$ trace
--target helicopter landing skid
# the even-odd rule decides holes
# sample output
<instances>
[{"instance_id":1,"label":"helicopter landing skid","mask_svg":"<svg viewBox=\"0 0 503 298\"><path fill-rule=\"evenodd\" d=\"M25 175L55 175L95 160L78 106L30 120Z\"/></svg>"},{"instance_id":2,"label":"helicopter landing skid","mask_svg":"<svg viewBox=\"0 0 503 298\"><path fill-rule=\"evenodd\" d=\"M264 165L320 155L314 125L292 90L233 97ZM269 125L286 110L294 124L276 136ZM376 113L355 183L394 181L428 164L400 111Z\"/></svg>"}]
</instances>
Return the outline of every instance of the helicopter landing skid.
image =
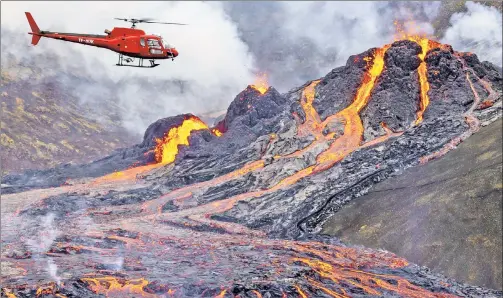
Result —
<instances>
[{"instance_id":1,"label":"helicopter landing skid","mask_svg":"<svg viewBox=\"0 0 503 298\"><path fill-rule=\"evenodd\" d=\"M123 63L124 61L127 63L134 61L134 59L132 58L126 57L125 60L123 54L119 54L119 60L116 66L126 66L133 67L148 68L152 68L157 66L161 64L154 63L156 62L153 59L149 60L150 64L150 66L144 66L143 63L144 58L139 58L139 60L138 65L129 64L125 64Z\"/></svg>"}]
</instances>

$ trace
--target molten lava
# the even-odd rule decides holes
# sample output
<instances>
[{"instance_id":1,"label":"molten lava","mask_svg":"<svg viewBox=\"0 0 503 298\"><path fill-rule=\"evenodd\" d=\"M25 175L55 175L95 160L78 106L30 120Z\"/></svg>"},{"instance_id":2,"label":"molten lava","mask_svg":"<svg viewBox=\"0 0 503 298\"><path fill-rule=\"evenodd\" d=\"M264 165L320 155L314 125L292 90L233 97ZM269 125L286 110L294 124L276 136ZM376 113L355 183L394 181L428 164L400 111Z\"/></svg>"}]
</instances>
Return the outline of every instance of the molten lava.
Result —
<instances>
[{"instance_id":1,"label":"molten lava","mask_svg":"<svg viewBox=\"0 0 503 298\"><path fill-rule=\"evenodd\" d=\"M300 296L300 297L305 298L307 298L307 296L302 290L299 286L296 285L295 287Z\"/></svg>"},{"instance_id":2,"label":"molten lava","mask_svg":"<svg viewBox=\"0 0 503 298\"><path fill-rule=\"evenodd\" d=\"M91 290L96 293L104 293L108 297L124 297L125 294L138 294L142 297L157 297L144 291L144 287L150 283L143 278L131 280L122 280L116 277L112 276L102 276L104 277L81 278L82 281L88 284Z\"/></svg>"},{"instance_id":3,"label":"molten lava","mask_svg":"<svg viewBox=\"0 0 503 298\"><path fill-rule=\"evenodd\" d=\"M181 125L171 128L165 135L163 139L156 138L155 140L157 144L154 150L156 163L140 166L136 166L134 165L123 171L119 171L94 179L92 183L94 185L111 182L134 180L142 176L142 174L154 169L160 166L171 163L175 160L180 145L189 145L188 139L191 133L194 131L205 129L209 129L205 123L197 117L191 116L186 118ZM211 130L213 134L219 137L223 134L217 127Z\"/></svg>"},{"instance_id":4,"label":"molten lava","mask_svg":"<svg viewBox=\"0 0 503 298\"><path fill-rule=\"evenodd\" d=\"M259 92L259 93L264 94L266 93L269 87L268 81L267 78L267 74L263 73L263 74L258 75L255 81L255 83L250 86Z\"/></svg>"},{"instance_id":5,"label":"molten lava","mask_svg":"<svg viewBox=\"0 0 503 298\"><path fill-rule=\"evenodd\" d=\"M302 93L301 101L301 105L305 114L305 120L302 127L298 128L300 133L304 133L306 130L314 134L317 139L322 135L323 126L322 128L321 121L319 115L313 106L313 103L315 95L315 87L319 84L320 80L315 80L304 89Z\"/></svg>"},{"instance_id":6,"label":"molten lava","mask_svg":"<svg viewBox=\"0 0 503 298\"><path fill-rule=\"evenodd\" d=\"M415 124L416 125L423 121L423 115L429 103L429 98L428 94L429 88L429 84L427 76L427 68L426 63L424 59L428 51L433 48L439 46L439 44L424 37L413 36L408 39L416 42L420 45L422 49L422 53L418 55L421 60L418 70L420 85L420 108L417 114L417 118Z\"/></svg>"},{"instance_id":7,"label":"molten lava","mask_svg":"<svg viewBox=\"0 0 503 298\"><path fill-rule=\"evenodd\" d=\"M397 32L395 40L409 40L415 42L421 46L422 52L417 56L420 58L421 62L418 68L419 81L420 85L420 102L419 109L417 112L417 117L415 123L417 125L422 122L424 113L426 109L429 104L429 97L428 92L430 88L427 75L427 66L425 61L425 57L429 50L442 46L441 44L428 38L425 34L419 34L416 26L407 30L403 29L402 25L396 21L394 22ZM414 25L414 22L410 22L408 23Z\"/></svg>"},{"instance_id":8,"label":"molten lava","mask_svg":"<svg viewBox=\"0 0 503 298\"><path fill-rule=\"evenodd\" d=\"M222 133L218 128L213 128L212 131L213 134L219 137L223 134Z\"/></svg>"},{"instance_id":9,"label":"molten lava","mask_svg":"<svg viewBox=\"0 0 503 298\"><path fill-rule=\"evenodd\" d=\"M155 158L158 163L164 164L168 164L174 161L178 152L178 147L181 145L189 145L188 139L192 131L200 130L205 129L209 129L207 125L197 117L191 116L183 121L182 125L175 127L171 128L165 135L163 139L156 139L157 144L155 150Z\"/></svg>"},{"instance_id":10,"label":"molten lava","mask_svg":"<svg viewBox=\"0 0 503 298\"><path fill-rule=\"evenodd\" d=\"M320 154L317 158L318 165L315 171L325 170L340 160L360 146L364 130L362 122L360 118L359 113L368 102L376 81L384 68L384 54L391 45L386 45L382 48L375 49L372 64L369 69L365 72L360 86L352 104L337 114L327 118L324 122L324 126L336 117L343 117L345 120L344 134L333 143L328 150Z\"/></svg>"},{"instance_id":11,"label":"molten lava","mask_svg":"<svg viewBox=\"0 0 503 298\"><path fill-rule=\"evenodd\" d=\"M9 289L4 289L4 292L3 292L7 297L8 298L16 298L17 296L15 294L11 293Z\"/></svg>"},{"instance_id":12,"label":"molten lava","mask_svg":"<svg viewBox=\"0 0 503 298\"><path fill-rule=\"evenodd\" d=\"M387 45L382 48L376 49L373 54L372 63L368 70L364 74L362 82L357 92L355 99L352 104L340 112L328 118L322 124L316 111L311 104L314 99L315 87L320 81L314 81L303 90L301 104L306 115L306 120L302 126L316 136L318 136L322 128L335 117L343 117L345 121L344 135L336 139L328 149L318 155L316 165L310 166L299 171L285 178L271 188L241 194L227 199L218 201L210 204L199 206L190 210L191 214L195 214L191 218L201 222L208 222L207 218L212 214L221 213L231 209L237 202L265 195L289 186L295 183L306 176L325 170L331 167L353 151L360 147L363 134L363 126L359 113L368 102L376 81L384 68L384 54L391 45ZM186 188L180 194L176 190L177 197L184 192L191 191L209 182L203 182L198 185L196 184ZM159 203L149 202L144 210L158 210ZM383 141L394 135L388 134L384 137L378 140ZM163 196L162 204L168 201L170 196ZM256 165L256 169L262 168L264 165L261 163ZM233 177L230 175L225 175L227 179ZM305 151L308 146L300 151ZM239 174L239 170L233 172Z\"/></svg>"}]
</instances>

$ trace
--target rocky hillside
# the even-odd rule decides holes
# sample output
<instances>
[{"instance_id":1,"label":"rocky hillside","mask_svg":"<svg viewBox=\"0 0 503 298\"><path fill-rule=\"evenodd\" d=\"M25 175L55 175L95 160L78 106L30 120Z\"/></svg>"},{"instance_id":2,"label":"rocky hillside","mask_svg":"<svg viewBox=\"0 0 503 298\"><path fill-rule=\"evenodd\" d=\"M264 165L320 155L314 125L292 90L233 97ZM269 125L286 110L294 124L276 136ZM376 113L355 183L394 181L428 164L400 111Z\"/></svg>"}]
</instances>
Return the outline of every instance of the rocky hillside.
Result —
<instances>
[{"instance_id":1,"label":"rocky hillside","mask_svg":"<svg viewBox=\"0 0 503 298\"><path fill-rule=\"evenodd\" d=\"M2 70L1 96L2 100L1 155L3 172L20 172L27 169L35 169L48 168L63 163L80 163L110 154L113 150L130 146L135 140L128 132L123 129L119 120L116 115L104 116L100 119L94 119L91 108L87 108L66 90L52 80L43 80L42 69L31 68L19 66L8 70Z\"/></svg>"},{"instance_id":2,"label":"rocky hillside","mask_svg":"<svg viewBox=\"0 0 503 298\"><path fill-rule=\"evenodd\" d=\"M110 297L171 295L181 297L332 297L357 296L446 297L501 297L503 292L462 283L414 264L390 252L353 246L319 233L324 222L358 196L363 195L376 184L409 168L437 159L484 127L501 117L502 97L502 73L489 63L480 61L475 54L455 52L450 46L414 36L349 57L346 65L333 70L324 77L309 82L282 95L272 87L264 90L251 85L237 95L230 105L224 118L212 128L192 114L161 119L148 127L141 143L86 165L70 166L6 176L1 203L2 219L2 278L3 292L23 297L38 293L93 297L102 294ZM448 253L439 250L440 257Z\"/></svg>"},{"instance_id":3,"label":"rocky hillside","mask_svg":"<svg viewBox=\"0 0 503 298\"><path fill-rule=\"evenodd\" d=\"M121 107L115 98L107 97L101 85L111 85L111 80L99 82L80 65L83 57L77 53L70 53L76 60L73 67L61 62L64 58L50 51L40 52L28 43L19 46L19 35L2 27L2 43L1 94L2 103L1 144L2 148L1 155L3 174L23 171L29 169L43 169L66 163L81 163L111 154L116 149L131 146L139 139L124 129L120 117Z\"/></svg>"},{"instance_id":4,"label":"rocky hillside","mask_svg":"<svg viewBox=\"0 0 503 298\"><path fill-rule=\"evenodd\" d=\"M324 225L322 233L338 237L348 243L364 245L368 247L387 249L414 262L428 267L435 271L475 285L484 286L501 290L502 276L502 202L501 198L502 182L502 118L485 127L442 158L420 166L408 169L399 176L387 180L375 186L364 196L353 201L332 216Z\"/></svg>"}]
</instances>

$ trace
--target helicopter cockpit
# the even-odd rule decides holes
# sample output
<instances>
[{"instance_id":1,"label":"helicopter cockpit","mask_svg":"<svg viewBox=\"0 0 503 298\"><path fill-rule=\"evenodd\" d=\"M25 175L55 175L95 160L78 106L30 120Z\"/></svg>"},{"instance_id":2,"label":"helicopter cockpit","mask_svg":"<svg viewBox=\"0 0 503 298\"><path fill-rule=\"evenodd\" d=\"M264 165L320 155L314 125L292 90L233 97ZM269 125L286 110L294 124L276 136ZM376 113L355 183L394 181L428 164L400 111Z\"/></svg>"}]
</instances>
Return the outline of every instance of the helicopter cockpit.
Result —
<instances>
[{"instance_id":1,"label":"helicopter cockpit","mask_svg":"<svg viewBox=\"0 0 503 298\"><path fill-rule=\"evenodd\" d=\"M149 38L147 41L148 47L150 48L161 49L161 44L160 46L159 40L153 38Z\"/></svg>"},{"instance_id":2,"label":"helicopter cockpit","mask_svg":"<svg viewBox=\"0 0 503 298\"><path fill-rule=\"evenodd\" d=\"M173 47L162 38L160 40L162 44L164 49L168 49Z\"/></svg>"}]
</instances>

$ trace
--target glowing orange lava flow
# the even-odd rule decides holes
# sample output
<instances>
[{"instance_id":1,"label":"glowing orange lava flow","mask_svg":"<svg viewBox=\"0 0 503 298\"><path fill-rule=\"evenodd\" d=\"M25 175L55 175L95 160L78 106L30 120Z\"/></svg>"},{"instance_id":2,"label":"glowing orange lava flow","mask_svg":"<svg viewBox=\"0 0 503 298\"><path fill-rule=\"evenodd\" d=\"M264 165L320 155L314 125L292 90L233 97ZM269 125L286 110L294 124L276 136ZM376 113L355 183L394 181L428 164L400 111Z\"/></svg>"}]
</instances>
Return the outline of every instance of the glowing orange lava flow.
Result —
<instances>
[{"instance_id":1,"label":"glowing orange lava flow","mask_svg":"<svg viewBox=\"0 0 503 298\"><path fill-rule=\"evenodd\" d=\"M356 95L354 102L347 108L344 110L350 110L354 113L359 113L363 107L367 104L370 97L371 91L373 90L375 82L377 78L382 72L384 68L384 55L386 51L391 45L386 45L382 48L376 49L374 55L371 68L365 73L362 84L359 88Z\"/></svg>"},{"instance_id":2,"label":"glowing orange lava flow","mask_svg":"<svg viewBox=\"0 0 503 298\"><path fill-rule=\"evenodd\" d=\"M157 162L163 164L168 164L174 161L178 152L178 145L189 145L188 139L192 131L204 129L208 129L207 125L197 117L191 117L184 120L181 126L171 128L166 134L163 139L156 139L157 144L155 150L155 157Z\"/></svg>"},{"instance_id":3,"label":"glowing orange lava flow","mask_svg":"<svg viewBox=\"0 0 503 298\"><path fill-rule=\"evenodd\" d=\"M320 80L315 80L303 90L301 98L301 105L305 114L305 120L301 127L299 127L299 133L303 134L308 131L314 134L317 139L322 135L322 130L321 121L319 115L313 106L313 103L315 95L315 87L319 84Z\"/></svg>"},{"instance_id":4,"label":"glowing orange lava flow","mask_svg":"<svg viewBox=\"0 0 503 298\"><path fill-rule=\"evenodd\" d=\"M120 281L117 277L111 276L102 276L104 277L81 278L82 281L88 283L91 290L96 293L104 294L108 297L124 297L124 294L127 293L139 295L142 297L157 297L157 296L144 291L144 287L150 283L146 279L140 278L141 279L128 280Z\"/></svg>"},{"instance_id":5,"label":"glowing orange lava flow","mask_svg":"<svg viewBox=\"0 0 503 298\"><path fill-rule=\"evenodd\" d=\"M162 164L156 164L152 164L141 166L130 168L126 170L122 171L118 171L95 179L89 184L95 185L112 182L127 181L135 180L142 174L147 172L160 166Z\"/></svg>"},{"instance_id":6,"label":"glowing orange lava flow","mask_svg":"<svg viewBox=\"0 0 503 298\"><path fill-rule=\"evenodd\" d=\"M267 73L266 75L265 73L258 76L257 77L254 84L250 86L262 94L265 94L267 91L269 87L268 81L267 78Z\"/></svg>"},{"instance_id":7,"label":"glowing orange lava flow","mask_svg":"<svg viewBox=\"0 0 503 298\"><path fill-rule=\"evenodd\" d=\"M222 133L219 129L215 128L212 129L213 134L219 137L223 134Z\"/></svg>"},{"instance_id":8,"label":"glowing orange lava flow","mask_svg":"<svg viewBox=\"0 0 503 298\"><path fill-rule=\"evenodd\" d=\"M5 293L7 297L10 298L17 298L17 296L15 294L11 293L9 289L4 289L4 295Z\"/></svg>"},{"instance_id":9,"label":"glowing orange lava flow","mask_svg":"<svg viewBox=\"0 0 503 298\"><path fill-rule=\"evenodd\" d=\"M38 297L48 295L55 294L55 285L56 284L52 283L50 285L43 287L39 287L36 292L36 297ZM15 296L10 296L13 297L17 297Z\"/></svg>"},{"instance_id":10,"label":"glowing orange lava flow","mask_svg":"<svg viewBox=\"0 0 503 298\"><path fill-rule=\"evenodd\" d=\"M384 68L384 54L391 45L387 45L382 48L376 49L374 55L372 65L368 71L364 73L363 79L352 104L337 114L327 118L322 125L324 126L336 117L342 117L345 121L344 134L333 142L328 150L321 153L317 158L317 166L313 171L319 171L327 169L360 146L364 130L362 122L359 113L368 102L376 81L379 76L382 72Z\"/></svg>"},{"instance_id":11,"label":"glowing orange lava flow","mask_svg":"<svg viewBox=\"0 0 503 298\"><path fill-rule=\"evenodd\" d=\"M134 166L123 171L119 171L97 178L92 181L93 185L105 183L130 180L134 180L142 174L166 164L172 163L175 159L180 145L189 145L188 139L191 133L194 131L205 129L209 129L205 123L197 117L191 116L183 121L181 125L176 127L172 127L165 135L163 139L156 138L155 140L157 144L154 150L156 163L134 167ZM219 137L223 134L215 127L212 131L214 135Z\"/></svg>"},{"instance_id":12,"label":"glowing orange lava flow","mask_svg":"<svg viewBox=\"0 0 503 298\"><path fill-rule=\"evenodd\" d=\"M375 50L372 66L364 75L361 85L352 104L332 117L343 117L345 121L344 135L336 139L328 149L318 155L316 164L303 169L285 178L270 188L246 193L242 194L226 199L184 210L179 212L179 215L188 216L200 222L210 222L208 215L221 213L231 209L237 202L271 193L291 185L303 178L314 173L326 170L341 160L360 146L363 134L363 126L359 113L363 107L367 104L378 76L380 75L384 68L384 54L391 45L387 45L382 48ZM173 198L173 194L169 194L157 202L149 202L144 210L154 211L160 206L159 203L164 203ZM317 80L308 86L303 94L306 98L306 104L311 100ZM305 111L306 115L306 119L310 119L315 112L314 108L311 112ZM396 134L387 132L387 135L378 140L383 141ZM178 196L198 185L194 185L187 188L181 193L175 194ZM263 167L263 163L256 166L258 168ZM317 116L312 119L316 124ZM308 124L305 128L314 128ZM315 136L317 131L311 131ZM331 121L327 117L326 122ZM326 124L322 123L322 128Z\"/></svg>"},{"instance_id":13,"label":"glowing orange lava flow","mask_svg":"<svg viewBox=\"0 0 503 298\"><path fill-rule=\"evenodd\" d=\"M338 286L344 284L349 284L354 287L359 288L369 295L376 296L381 296L383 295L376 287L397 293L404 297L411 297L420 298L427 297L431 298L444 297L458 297L454 295L439 293L433 293L418 286L412 284L404 279L396 279L395 275L375 274L350 268L344 268L340 270L335 270L332 265L326 262L314 259L302 258L293 258L292 261L306 264L324 279L331 280L337 288L336 291L328 289L322 284L310 278L307 279L311 285L318 288L333 297L348 297L343 288ZM392 280L395 282L388 282Z\"/></svg>"},{"instance_id":14,"label":"glowing orange lava flow","mask_svg":"<svg viewBox=\"0 0 503 298\"><path fill-rule=\"evenodd\" d=\"M363 134L363 125L360 118L359 113L363 107L367 104L376 81L384 68L384 54L391 45L386 45L385 47L375 50L373 63L369 70L365 72L362 83L352 104L334 116L339 117L344 117L345 121L344 135L336 139L328 149L318 155L316 164L303 169L285 178L270 188L241 194L227 199L214 202L178 212L178 216L190 216L191 219L206 223L213 222L208 215L221 213L231 209L237 202L271 193L289 186L303 178L314 173L326 170L331 167L360 146ZM303 93L309 102L309 97L317 82L313 82L310 86L306 87L307 91ZM387 135L379 139L379 141L384 141L388 138L397 134L387 131ZM150 210L154 209L152 205L160 204L149 202ZM167 201L169 196L165 196L166 200ZM308 110L305 115L310 114ZM258 168L263 167L262 163ZM316 135L315 131L311 132ZM220 227L224 227L221 223ZM306 116L307 119L311 116Z\"/></svg>"},{"instance_id":15,"label":"glowing orange lava flow","mask_svg":"<svg viewBox=\"0 0 503 298\"><path fill-rule=\"evenodd\" d=\"M472 69L467 68L465 62L458 57L458 61L460 61L463 65L463 67L466 72L466 79L471 89L475 99L472 105L469 110L464 113L465 121L469 126L469 130L460 135L461 136L456 137L446 144L439 150L428 155L419 158L420 163L423 164L440 157L444 155L453 149L454 149L462 142L472 134L479 130L480 126L480 122L477 117L473 116L473 112L479 105L481 101L480 96L476 90L470 77L470 73L477 78L479 83L483 85L488 93L488 102L495 95L494 91L488 83L481 79L476 75Z\"/></svg>"},{"instance_id":16,"label":"glowing orange lava flow","mask_svg":"<svg viewBox=\"0 0 503 298\"><path fill-rule=\"evenodd\" d=\"M422 60L418 68L418 72L420 84L420 108L417 114L417 118L414 125L421 123L423 119L423 115L426 109L429 104L429 97L428 93L429 89L429 84L427 76L427 66L424 60L427 53L432 48L440 46L440 44L434 41L428 39L424 37L415 36L411 36L407 39L414 41L420 45L422 49L422 53L417 56Z\"/></svg>"},{"instance_id":17,"label":"glowing orange lava flow","mask_svg":"<svg viewBox=\"0 0 503 298\"><path fill-rule=\"evenodd\" d=\"M428 38L427 38L425 34L420 34L417 26L414 28L409 28L409 31L405 30L399 22L396 21L394 22L397 33L394 41L401 40L407 40L415 42L421 46L422 52L417 56L420 58L421 62L418 68L419 81L420 85L420 102L419 109L417 113L417 117L414 125L417 125L422 122L424 113L429 104L429 97L428 92L430 87L427 76L427 66L425 61L425 57L428 51L434 48L443 46L441 44ZM414 25L415 22L411 21L407 23Z\"/></svg>"},{"instance_id":18,"label":"glowing orange lava flow","mask_svg":"<svg viewBox=\"0 0 503 298\"><path fill-rule=\"evenodd\" d=\"M219 295L215 296L215 298L224 298L227 291L228 290L225 290L221 291Z\"/></svg>"},{"instance_id":19,"label":"glowing orange lava flow","mask_svg":"<svg viewBox=\"0 0 503 298\"><path fill-rule=\"evenodd\" d=\"M307 298L307 296L302 290L299 286L296 285L295 287L301 298Z\"/></svg>"},{"instance_id":20,"label":"glowing orange lava flow","mask_svg":"<svg viewBox=\"0 0 503 298\"><path fill-rule=\"evenodd\" d=\"M418 67L418 71L420 83L420 109L417 113L417 118L415 124L416 125L422 121L424 112L429 103L429 98L428 94L429 88L429 84L427 78L427 70L426 63L424 60L424 58L429 49L429 44L428 39L423 38L419 42L422 49L422 53L418 55L421 60L420 66Z\"/></svg>"}]
</instances>

